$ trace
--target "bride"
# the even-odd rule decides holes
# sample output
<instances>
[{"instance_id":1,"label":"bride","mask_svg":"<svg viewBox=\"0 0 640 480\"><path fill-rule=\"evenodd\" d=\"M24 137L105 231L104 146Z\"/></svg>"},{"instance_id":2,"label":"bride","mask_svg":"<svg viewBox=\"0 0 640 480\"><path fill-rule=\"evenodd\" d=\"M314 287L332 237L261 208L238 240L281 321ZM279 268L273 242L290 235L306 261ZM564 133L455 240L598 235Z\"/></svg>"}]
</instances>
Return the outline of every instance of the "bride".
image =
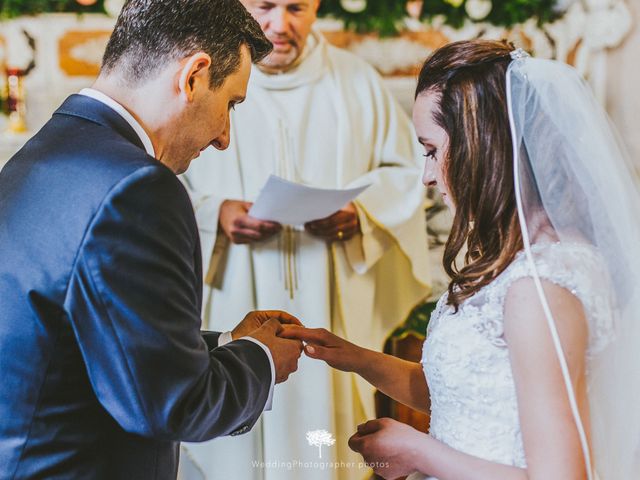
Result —
<instances>
[{"instance_id":1,"label":"bride","mask_svg":"<svg viewBox=\"0 0 640 480\"><path fill-rule=\"evenodd\" d=\"M426 152L424 183L438 188L455 217L442 262L452 281L432 314L420 365L356 346L326 331L289 327L281 335L306 341L305 354L341 370L355 372L392 398L432 415L429 435L390 419L376 419L359 426L349 443L382 477L390 479L412 474L411 479L549 479L628 480L640 478L640 347L640 254L639 201L628 166L604 114L577 73L570 67L555 61L534 59L504 42L477 40L450 44L433 53L420 72L413 117L418 137Z\"/></svg>"}]
</instances>

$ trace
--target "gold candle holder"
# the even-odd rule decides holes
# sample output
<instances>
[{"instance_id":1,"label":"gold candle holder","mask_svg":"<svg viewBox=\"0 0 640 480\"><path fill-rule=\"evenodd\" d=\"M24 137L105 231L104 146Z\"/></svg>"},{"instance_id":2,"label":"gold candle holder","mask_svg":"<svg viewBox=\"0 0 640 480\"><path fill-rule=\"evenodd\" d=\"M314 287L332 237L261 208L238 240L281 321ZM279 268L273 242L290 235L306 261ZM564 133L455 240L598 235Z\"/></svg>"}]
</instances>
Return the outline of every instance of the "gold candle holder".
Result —
<instances>
[{"instance_id":1,"label":"gold candle holder","mask_svg":"<svg viewBox=\"0 0 640 480\"><path fill-rule=\"evenodd\" d=\"M26 107L25 102L24 79L25 74L24 70L16 68L7 68L7 88L8 92L7 99L8 125L7 130L11 133L23 133L27 131L26 120Z\"/></svg>"}]
</instances>

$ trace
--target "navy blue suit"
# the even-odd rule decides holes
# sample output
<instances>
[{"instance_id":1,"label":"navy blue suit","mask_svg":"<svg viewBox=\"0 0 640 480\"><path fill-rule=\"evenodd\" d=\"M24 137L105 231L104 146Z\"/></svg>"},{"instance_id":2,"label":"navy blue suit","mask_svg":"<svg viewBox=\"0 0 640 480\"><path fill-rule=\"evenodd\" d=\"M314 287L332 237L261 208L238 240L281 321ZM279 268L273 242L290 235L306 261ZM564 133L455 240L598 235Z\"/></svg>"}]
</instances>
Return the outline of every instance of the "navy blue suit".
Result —
<instances>
[{"instance_id":1,"label":"navy blue suit","mask_svg":"<svg viewBox=\"0 0 640 480\"><path fill-rule=\"evenodd\" d=\"M217 334L200 332L201 264L198 234L190 199L174 173L146 154L132 127L112 109L89 97L73 95L57 110L50 121L10 161L0 174L0 478L165 479L176 478L179 440L200 441L249 429L256 422L265 404L272 380L268 357L258 345L242 339L217 349Z\"/></svg>"}]
</instances>

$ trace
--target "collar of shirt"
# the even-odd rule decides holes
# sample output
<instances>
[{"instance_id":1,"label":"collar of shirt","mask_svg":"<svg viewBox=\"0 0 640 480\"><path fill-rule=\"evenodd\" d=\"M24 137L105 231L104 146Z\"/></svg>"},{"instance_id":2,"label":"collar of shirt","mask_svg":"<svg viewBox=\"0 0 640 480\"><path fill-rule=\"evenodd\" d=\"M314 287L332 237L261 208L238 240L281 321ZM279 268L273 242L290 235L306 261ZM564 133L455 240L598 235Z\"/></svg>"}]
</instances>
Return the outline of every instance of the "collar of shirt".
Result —
<instances>
[{"instance_id":1,"label":"collar of shirt","mask_svg":"<svg viewBox=\"0 0 640 480\"><path fill-rule=\"evenodd\" d=\"M103 93L95 89L89 88L84 88L78 93L80 94L97 100L111 108L124 118L124 119L134 130L140 139L144 146L147 154L155 158L155 151L150 138L146 132L139 123L122 105Z\"/></svg>"}]
</instances>

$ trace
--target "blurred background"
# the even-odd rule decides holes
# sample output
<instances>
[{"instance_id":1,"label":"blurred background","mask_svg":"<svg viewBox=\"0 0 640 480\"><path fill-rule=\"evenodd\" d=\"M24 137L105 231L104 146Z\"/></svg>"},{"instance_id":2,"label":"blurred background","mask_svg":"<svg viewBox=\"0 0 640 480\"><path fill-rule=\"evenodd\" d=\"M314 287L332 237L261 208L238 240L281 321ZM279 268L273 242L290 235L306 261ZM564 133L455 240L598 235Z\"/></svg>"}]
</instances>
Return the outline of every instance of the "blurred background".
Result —
<instances>
[{"instance_id":1,"label":"blurred background","mask_svg":"<svg viewBox=\"0 0 640 480\"><path fill-rule=\"evenodd\" d=\"M317 26L332 43L352 51L374 65L404 108L410 112L417 69L431 51L447 42L477 37L510 39L517 45L540 57L561 59L575 66L589 81L598 97L607 108L629 149L632 158L637 166L640 156L640 120L636 114L640 107L640 96L637 91L640 80L640 35L637 25L640 12L640 0L322 0ZM123 0L0 0L0 167L45 120L66 96L90 84L98 72L102 52Z\"/></svg>"},{"instance_id":2,"label":"blurred background","mask_svg":"<svg viewBox=\"0 0 640 480\"><path fill-rule=\"evenodd\" d=\"M636 171L640 172L640 94L640 31L638 27L640 0L321 0L317 26L329 41L362 57L377 69L398 101L407 112L411 112L417 72L424 59L436 48L450 41L474 38L506 38L538 57L560 59L574 66L583 74L610 115L625 143ZM0 0L0 168L48 118L65 97L91 84L98 73L101 57L112 27L125 0ZM438 250L446 239L449 222L447 211L430 192L426 206L435 264L441 257ZM441 292L447 278L437 275L434 296Z\"/></svg>"}]
</instances>

